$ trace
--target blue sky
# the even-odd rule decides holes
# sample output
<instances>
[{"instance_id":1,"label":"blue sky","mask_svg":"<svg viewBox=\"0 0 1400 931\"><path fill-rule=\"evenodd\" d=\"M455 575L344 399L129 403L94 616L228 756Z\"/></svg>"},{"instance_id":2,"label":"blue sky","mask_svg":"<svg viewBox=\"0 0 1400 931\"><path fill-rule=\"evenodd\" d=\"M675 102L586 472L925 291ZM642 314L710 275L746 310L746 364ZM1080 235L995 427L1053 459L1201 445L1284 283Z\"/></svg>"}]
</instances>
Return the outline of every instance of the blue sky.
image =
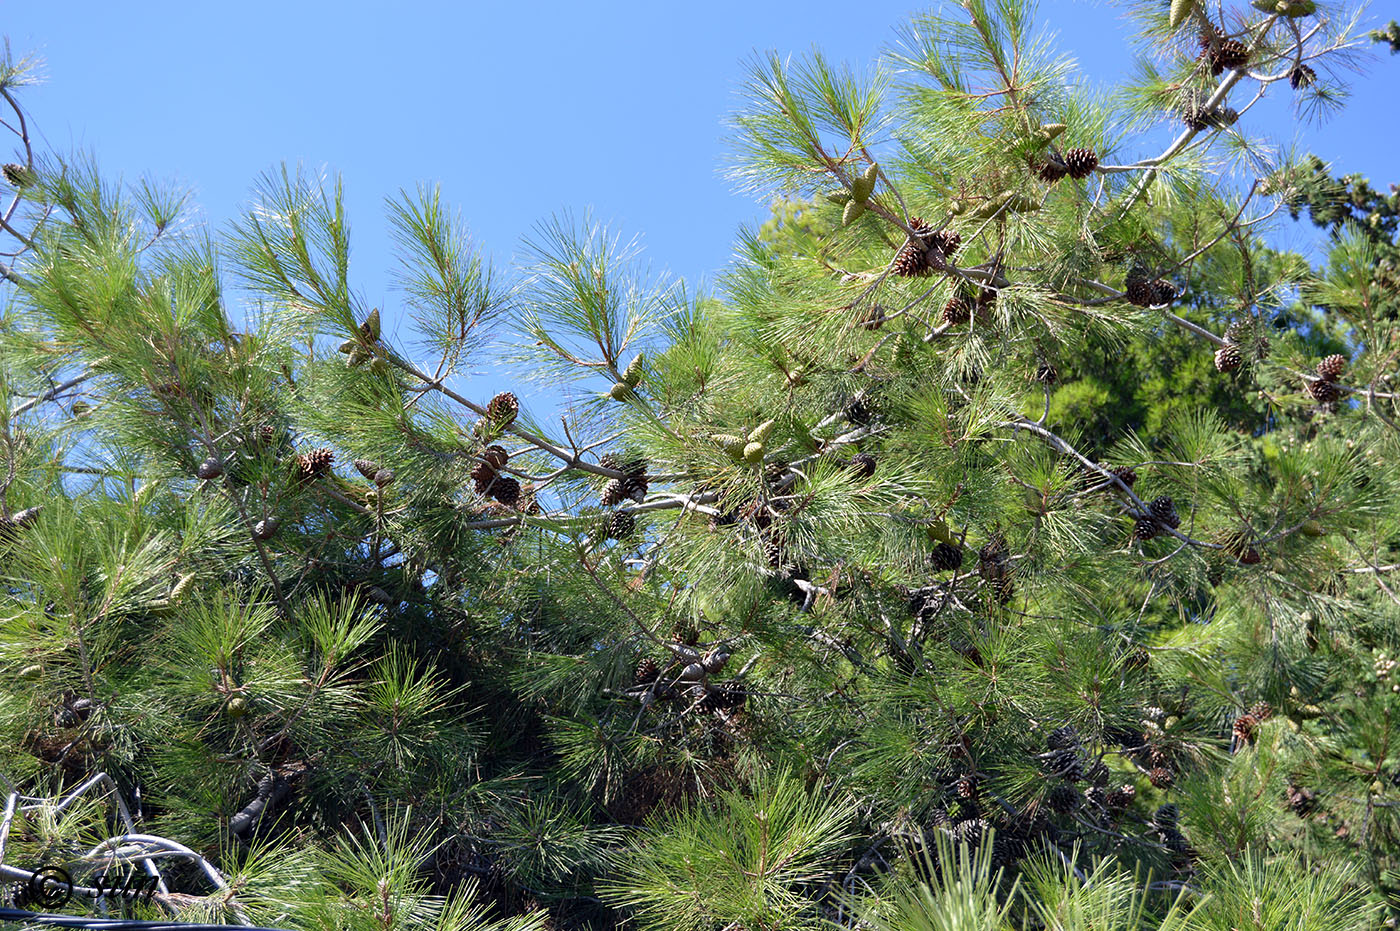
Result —
<instances>
[{"instance_id":1,"label":"blue sky","mask_svg":"<svg viewBox=\"0 0 1400 931\"><path fill-rule=\"evenodd\" d=\"M393 310L391 245L383 221L383 200L400 188L435 180L466 220L474 239L498 266L507 266L533 224L559 210L592 211L629 234L641 234L651 263L698 284L727 264L737 227L764 217L765 205L732 193L721 172L725 152L723 118L735 108L745 59L756 49L800 53L817 45L831 57L864 64L894 39L894 26L923 5L889 0L671 3L407 3L396 6L352 2L132 3L0 0L0 26L16 54L34 53L44 58L44 83L23 96L48 146L92 149L107 172L176 180L194 189L205 220L222 228L236 213L257 174L287 159L343 174L352 231L352 274L367 300ZM1380 188L1400 177L1394 98L1400 87L1400 57L1379 54L1357 82L1353 104L1320 132L1309 131L1308 147L1347 171L1366 172ZM1118 8L1096 0L1044 0L1039 21L1052 26L1091 82L1110 83L1130 64ZM1295 131L1280 100L1250 119L1285 139ZM1398 0L1380 0L1369 17L1376 24L1400 13ZM1283 230L1284 241L1309 242L1308 229Z\"/></svg>"}]
</instances>

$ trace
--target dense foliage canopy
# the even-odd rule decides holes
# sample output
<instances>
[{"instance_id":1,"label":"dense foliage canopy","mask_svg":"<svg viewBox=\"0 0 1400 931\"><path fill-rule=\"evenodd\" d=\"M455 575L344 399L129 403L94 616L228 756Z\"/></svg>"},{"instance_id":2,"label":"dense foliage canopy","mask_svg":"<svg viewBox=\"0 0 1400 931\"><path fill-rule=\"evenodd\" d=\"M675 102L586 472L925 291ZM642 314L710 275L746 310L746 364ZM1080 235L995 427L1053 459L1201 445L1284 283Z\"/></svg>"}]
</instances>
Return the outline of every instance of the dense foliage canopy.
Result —
<instances>
[{"instance_id":1,"label":"dense foliage canopy","mask_svg":"<svg viewBox=\"0 0 1400 931\"><path fill-rule=\"evenodd\" d=\"M28 63L5 59L0 84L21 160L8 165L0 347L0 767L9 791L0 844L12 904L33 904L32 870L61 862L79 885L159 866L161 891L133 913L299 927L759 929L874 928L1365 928L1400 917L1400 564L1397 196L1256 139L1250 111L1264 95L1291 95L1304 126L1340 101L1348 68L1373 40L1352 10L1311 0L1134 3L1143 56L1130 82L1100 94L1038 32L1024 0L968 0L910 19L891 52L864 70L767 54L751 61L745 107L732 117L735 183L778 204L764 228L745 232L719 293L704 296L647 275L634 247L587 217L541 222L521 269L492 270L433 187L403 192L385 211L401 252L402 307L366 307L348 273L349 234L338 182L285 166L260 177L249 209L226 231L191 225L182 192L113 183L92 160L36 151L21 100ZM559 386L559 407L530 411L510 392L480 397L462 371L486 358ZM1330 234L1321 262L1270 247L1269 232L1306 215ZM412 342L389 339L389 317L412 321Z\"/></svg>"}]
</instances>

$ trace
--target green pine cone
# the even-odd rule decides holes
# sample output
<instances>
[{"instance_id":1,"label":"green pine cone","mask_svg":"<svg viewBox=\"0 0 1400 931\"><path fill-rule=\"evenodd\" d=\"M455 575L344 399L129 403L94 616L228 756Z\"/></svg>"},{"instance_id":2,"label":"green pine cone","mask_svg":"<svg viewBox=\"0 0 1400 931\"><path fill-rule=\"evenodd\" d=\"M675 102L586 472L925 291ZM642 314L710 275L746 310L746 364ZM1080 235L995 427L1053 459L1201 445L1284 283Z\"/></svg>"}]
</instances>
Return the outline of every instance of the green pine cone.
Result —
<instances>
[{"instance_id":1,"label":"green pine cone","mask_svg":"<svg viewBox=\"0 0 1400 931\"><path fill-rule=\"evenodd\" d=\"M852 183L852 199L862 204L867 201L875 186L877 175L875 166L871 165L864 175L854 179Z\"/></svg>"},{"instance_id":2,"label":"green pine cone","mask_svg":"<svg viewBox=\"0 0 1400 931\"><path fill-rule=\"evenodd\" d=\"M738 460L743 458L746 441L742 437L726 434L712 434L710 438L722 448L731 458Z\"/></svg>"},{"instance_id":3,"label":"green pine cone","mask_svg":"<svg viewBox=\"0 0 1400 931\"><path fill-rule=\"evenodd\" d=\"M770 419L756 427L748 434L747 440L751 443L765 443L772 431L776 421Z\"/></svg>"},{"instance_id":4,"label":"green pine cone","mask_svg":"<svg viewBox=\"0 0 1400 931\"><path fill-rule=\"evenodd\" d=\"M846 204L843 213L842 222L843 226L848 226L862 215L866 209L864 204L857 200L853 199Z\"/></svg>"},{"instance_id":5,"label":"green pine cone","mask_svg":"<svg viewBox=\"0 0 1400 931\"><path fill-rule=\"evenodd\" d=\"M377 341L381 336L380 312L378 308L374 308L361 325L359 329L360 334L367 340L371 342Z\"/></svg>"},{"instance_id":6,"label":"green pine cone","mask_svg":"<svg viewBox=\"0 0 1400 931\"><path fill-rule=\"evenodd\" d=\"M643 356L639 353L627 366L622 375L622 382L630 387L634 387L640 382L643 369Z\"/></svg>"},{"instance_id":7,"label":"green pine cone","mask_svg":"<svg viewBox=\"0 0 1400 931\"><path fill-rule=\"evenodd\" d=\"M760 442L751 442L744 446L742 455L745 462L751 465L757 465L762 463L767 448Z\"/></svg>"},{"instance_id":8,"label":"green pine cone","mask_svg":"<svg viewBox=\"0 0 1400 931\"><path fill-rule=\"evenodd\" d=\"M1197 0L1172 0L1169 15L1169 26L1174 29L1190 17L1196 5Z\"/></svg>"}]
</instances>

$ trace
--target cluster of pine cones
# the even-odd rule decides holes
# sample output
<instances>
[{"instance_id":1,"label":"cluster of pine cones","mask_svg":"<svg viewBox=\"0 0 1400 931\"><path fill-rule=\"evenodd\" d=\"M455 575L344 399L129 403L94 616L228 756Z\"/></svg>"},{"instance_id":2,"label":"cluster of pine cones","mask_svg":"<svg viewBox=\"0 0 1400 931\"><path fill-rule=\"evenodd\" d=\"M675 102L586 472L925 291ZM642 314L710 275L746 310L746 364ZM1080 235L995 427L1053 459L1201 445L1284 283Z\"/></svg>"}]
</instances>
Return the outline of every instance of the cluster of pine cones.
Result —
<instances>
[{"instance_id":1,"label":"cluster of pine cones","mask_svg":"<svg viewBox=\"0 0 1400 931\"><path fill-rule=\"evenodd\" d=\"M518 504L522 496L521 484L515 478L501 474L499 470L505 467L509 458L508 452L500 445L490 445L481 453L480 460L474 467L471 474L474 484L474 490L479 494L488 495L510 508Z\"/></svg>"},{"instance_id":2,"label":"cluster of pine cones","mask_svg":"<svg viewBox=\"0 0 1400 931\"><path fill-rule=\"evenodd\" d=\"M1249 63L1250 56L1248 48L1241 42L1228 38L1218 27L1212 26L1212 32L1201 36L1200 41L1201 52L1198 59L1209 64L1212 76L1218 76L1228 69L1242 69Z\"/></svg>"},{"instance_id":3,"label":"cluster of pine cones","mask_svg":"<svg viewBox=\"0 0 1400 931\"><path fill-rule=\"evenodd\" d=\"M1099 165L1099 157L1093 149L1080 147L1067 150L1062 156L1053 146L1047 152L1042 162L1035 166L1038 177L1042 180L1053 184L1067 175L1077 180L1083 179L1093 172Z\"/></svg>"},{"instance_id":4,"label":"cluster of pine cones","mask_svg":"<svg viewBox=\"0 0 1400 931\"><path fill-rule=\"evenodd\" d=\"M611 479L605 484L601 494L601 504L605 507L611 507L629 499L641 504L649 488L646 473L648 465L647 460L639 456L625 457L615 453L610 453L600 457L599 465L605 468L623 473L623 478Z\"/></svg>"},{"instance_id":5,"label":"cluster of pine cones","mask_svg":"<svg viewBox=\"0 0 1400 931\"><path fill-rule=\"evenodd\" d=\"M1306 382L1305 390L1318 404L1320 409L1327 413L1335 412L1337 403L1343 393L1335 381L1344 373L1348 360L1338 353L1326 357L1317 364L1316 369L1319 379Z\"/></svg>"},{"instance_id":6,"label":"cluster of pine cones","mask_svg":"<svg viewBox=\"0 0 1400 931\"><path fill-rule=\"evenodd\" d=\"M1255 703L1247 712L1238 716L1232 726L1232 735L1234 739L1236 749L1241 748L1252 740L1259 725L1270 718L1273 713L1272 707L1266 700Z\"/></svg>"},{"instance_id":7,"label":"cluster of pine cones","mask_svg":"<svg viewBox=\"0 0 1400 931\"><path fill-rule=\"evenodd\" d=\"M1164 527L1174 529L1179 528L1180 520L1171 497L1167 496L1159 496L1148 503L1148 513L1137 518L1134 529L1134 535L1138 540L1145 541L1153 538L1162 533Z\"/></svg>"},{"instance_id":8,"label":"cluster of pine cones","mask_svg":"<svg viewBox=\"0 0 1400 931\"><path fill-rule=\"evenodd\" d=\"M1223 373L1236 370L1242 365L1244 344L1249 339L1252 343L1253 356L1261 361L1269 355L1270 347L1266 337L1252 335L1253 327L1245 321L1237 321L1230 324L1224 335L1225 344L1215 352L1214 360L1217 370Z\"/></svg>"},{"instance_id":9,"label":"cluster of pine cones","mask_svg":"<svg viewBox=\"0 0 1400 931\"><path fill-rule=\"evenodd\" d=\"M1128 302L1136 306L1147 307L1169 304L1177 295L1177 290L1174 285L1160 278L1153 278L1142 266L1134 266L1125 277L1125 295Z\"/></svg>"},{"instance_id":10,"label":"cluster of pine cones","mask_svg":"<svg viewBox=\"0 0 1400 931\"><path fill-rule=\"evenodd\" d=\"M907 240L896 255L893 265L894 273L902 277L916 277L926 275L932 271L946 269L948 263L955 256L961 245L961 236L953 230L936 230L919 217L912 216L909 222L910 228L915 235Z\"/></svg>"}]
</instances>

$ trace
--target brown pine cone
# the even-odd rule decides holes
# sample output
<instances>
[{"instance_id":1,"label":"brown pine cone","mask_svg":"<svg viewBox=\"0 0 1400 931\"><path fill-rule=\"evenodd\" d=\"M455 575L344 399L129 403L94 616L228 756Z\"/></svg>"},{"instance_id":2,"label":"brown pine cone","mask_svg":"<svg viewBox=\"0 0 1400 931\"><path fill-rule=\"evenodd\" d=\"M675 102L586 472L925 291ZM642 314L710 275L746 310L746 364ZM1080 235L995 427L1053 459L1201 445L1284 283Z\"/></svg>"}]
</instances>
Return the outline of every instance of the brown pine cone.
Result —
<instances>
[{"instance_id":1,"label":"brown pine cone","mask_svg":"<svg viewBox=\"0 0 1400 931\"><path fill-rule=\"evenodd\" d=\"M934 548L930 556L930 560L935 570L946 571L959 569L963 562L963 552L959 547L946 543L939 543Z\"/></svg>"},{"instance_id":2,"label":"brown pine cone","mask_svg":"<svg viewBox=\"0 0 1400 931\"><path fill-rule=\"evenodd\" d=\"M1166 767L1162 766L1157 766L1148 771L1148 777L1153 786L1159 789L1165 789L1170 787L1174 781L1174 775L1172 771Z\"/></svg>"},{"instance_id":3,"label":"brown pine cone","mask_svg":"<svg viewBox=\"0 0 1400 931\"><path fill-rule=\"evenodd\" d=\"M1242 358L1237 347L1233 345L1227 345L1217 350L1214 355L1215 368L1223 373L1237 370L1242 364Z\"/></svg>"},{"instance_id":4,"label":"brown pine cone","mask_svg":"<svg viewBox=\"0 0 1400 931\"><path fill-rule=\"evenodd\" d=\"M1340 354L1332 354L1317 363L1316 370L1318 375L1324 380L1334 382L1340 377L1345 370L1347 363L1346 357Z\"/></svg>"},{"instance_id":5,"label":"brown pine cone","mask_svg":"<svg viewBox=\"0 0 1400 931\"><path fill-rule=\"evenodd\" d=\"M1036 168L1036 173L1040 179L1053 184L1068 174L1068 167L1058 154L1052 150L1047 155L1044 162Z\"/></svg>"},{"instance_id":6,"label":"brown pine cone","mask_svg":"<svg viewBox=\"0 0 1400 931\"><path fill-rule=\"evenodd\" d=\"M634 685L640 685L654 682L660 673L660 669L657 663L649 657L644 657L637 665L634 672Z\"/></svg>"},{"instance_id":7,"label":"brown pine cone","mask_svg":"<svg viewBox=\"0 0 1400 931\"><path fill-rule=\"evenodd\" d=\"M1127 808L1135 800L1136 791L1134 786L1130 784L1125 784L1117 788L1110 790L1105 797L1105 803L1110 809L1119 810Z\"/></svg>"},{"instance_id":8,"label":"brown pine cone","mask_svg":"<svg viewBox=\"0 0 1400 931\"><path fill-rule=\"evenodd\" d=\"M605 484L600 497L601 504L605 507L611 507L621 502L625 496L623 486L623 480L619 479L612 479Z\"/></svg>"},{"instance_id":9,"label":"brown pine cone","mask_svg":"<svg viewBox=\"0 0 1400 931\"><path fill-rule=\"evenodd\" d=\"M518 503L521 497L521 490L520 483L514 478L498 474L490 487L489 492L494 499L504 505L513 507Z\"/></svg>"},{"instance_id":10,"label":"brown pine cone","mask_svg":"<svg viewBox=\"0 0 1400 931\"><path fill-rule=\"evenodd\" d=\"M1322 406L1327 407L1334 405L1341 396L1341 392L1337 385L1326 380L1307 381L1305 391Z\"/></svg>"},{"instance_id":11,"label":"brown pine cone","mask_svg":"<svg viewBox=\"0 0 1400 931\"><path fill-rule=\"evenodd\" d=\"M1237 743L1242 744L1249 742L1253 737L1259 721L1252 715L1247 713L1239 716L1235 719L1232 729L1232 733Z\"/></svg>"},{"instance_id":12,"label":"brown pine cone","mask_svg":"<svg viewBox=\"0 0 1400 931\"><path fill-rule=\"evenodd\" d=\"M304 480L310 480L324 475L328 473L334 461L334 454L330 449L322 447L297 456L297 466L300 477Z\"/></svg>"},{"instance_id":13,"label":"brown pine cone","mask_svg":"<svg viewBox=\"0 0 1400 931\"><path fill-rule=\"evenodd\" d=\"M1064 164L1069 175L1076 180L1086 177L1098 167L1099 159L1096 153L1092 149L1086 148L1076 148L1067 151L1064 156Z\"/></svg>"},{"instance_id":14,"label":"brown pine cone","mask_svg":"<svg viewBox=\"0 0 1400 931\"><path fill-rule=\"evenodd\" d=\"M953 297L944 305L942 317L943 321L951 326L959 325L968 322L971 317L971 308L966 300L960 297Z\"/></svg>"},{"instance_id":15,"label":"brown pine cone","mask_svg":"<svg viewBox=\"0 0 1400 931\"><path fill-rule=\"evenodd\" d=\"M485 407L486 417L499 427L504 427L514 422L518 414L519 404L517 397L510 391L497 393Z\"/></svg>"},{"instance_id":16,"label":"brown pine cone","mask_svg":"<svg viewBox=\"0 0 1400 931\"><path fill-rule=\"evenodd\" d=\"M1131 490L1137 478L1136 470L1130 466L1111 467L1108 471L1117 478Z\"/></svg>"},{"instance_id":17,"label":"brown pine cone","mask_svg":"<svg viewBox=\"0 0 1400 931\"><path fill-rule=\"evenodd\" d=\"M908 239L898 252L893 264L894 273L902 277L913 277L925 275L930 271L927 239L933 235L933 228L918 217L911 217L909 223L910 228L916 235L918 239Z\"/></svg>"}]
</instances>

